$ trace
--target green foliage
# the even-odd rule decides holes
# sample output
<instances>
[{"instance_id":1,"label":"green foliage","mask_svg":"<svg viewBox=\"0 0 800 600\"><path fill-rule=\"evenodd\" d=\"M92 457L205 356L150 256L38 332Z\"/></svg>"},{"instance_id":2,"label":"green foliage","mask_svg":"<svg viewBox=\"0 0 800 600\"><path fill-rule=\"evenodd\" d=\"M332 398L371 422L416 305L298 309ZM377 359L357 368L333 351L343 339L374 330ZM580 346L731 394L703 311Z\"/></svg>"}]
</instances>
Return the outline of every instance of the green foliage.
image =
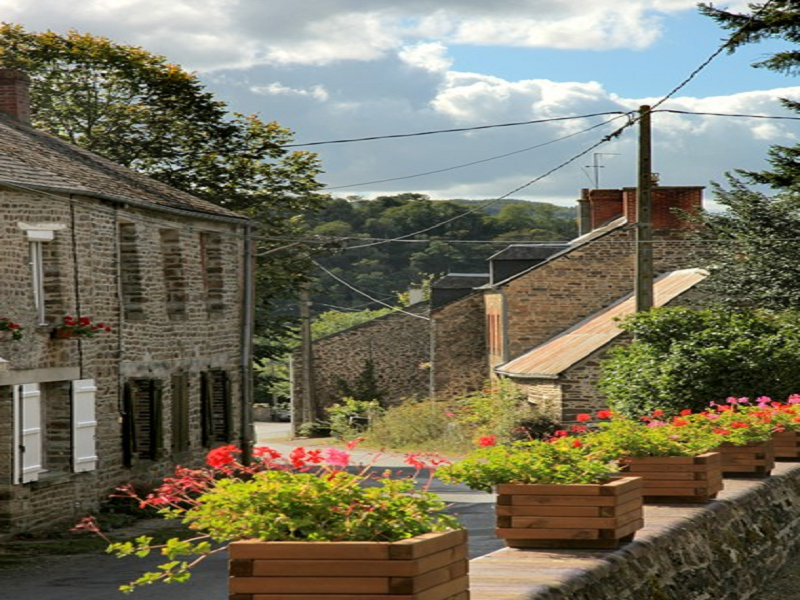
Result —
<instances>
[{"instance_id":1,"label":"green foliage","mask_svg":"<svg viewBox=\"0 0 800 600\"><path fill-rule=\"evenodd\" d=\"M398 405L387 408L381 415L371 421L369 428L365 433L365 443L371 446L401 450L439 451L462 450L471 446L471 438L464 438L461 428L453 421L451 407L448 403L426 400L408 399Z\"/></svg>"},{"instance_id":2,"label":"green foliage","mask_svg":"<svg viewBox=\"0 0 800 600\"><path fill-rule=\"evenodd\" d=\"M314 319L311 326L312 336L315 340L338 332L363 323L371 321L380 317L395 312L390 308L383 308L374 310L367 309L359 311L346 311L328 310L317 315Z\"/></svg>"},{"instance_id":3,"label":"green foliage","mask_svg":"<svg viewBox=\"0 0 800 600\"><path fill-rule=\"evenodd\" d=\"M800 388L800 355L796 352L800 338L800 322L795 314L772 314L761 311L729 311L721 309L694 310L683 308L659 308L646 313L640 313L623 320L620 326L636 338L629 346L615 348L602 364L602 375L599 385L614 412L633 417L646 416L659 409L671 416L686 408L701 412L711 401L721 401L730 396L749 397L767 396L784 398Z\"/></svg>"},{"instance_id":4,"label":"green foliage","mask_svg":"<svg viewBox=\"0 0 800 600\"><path fill-rule=\"evenodd\" d=\"M692 456L711 451L719 445L719 437L710 430L694 430L693 435L677 436L674 427L652 420L648 423L638 420L616 417L609 421L600 423L597 430L581 435L580 439L587 451L604 460L616 460L633 457L664 456Z\"/></svg>"},{"instance_id":5,"label":"green foliage","mask_svg":"<svg viewBox=\"0 0 800 600\"><path fill-rule=\"evenodd\" d=\"M462 460L440 468L436 476L446 482L461 482L473 489L491 492L495 485L507 483L528 484L597 484L609 481L618 468L615 464L598 459L588 454L582 447L542 441L528 441L480 448Z\"/></svg>"},{"instance_id":6,"label":"green foliage","mask_svg":"<svg viewBox=\"0 0 800 600\"><path fill-rule=\"evenodd\" d=\"M719 185L714 186L715 196L718 202L727 208L725 212L703 213L698 218L704 225L697 234L701 240L711 242L703 245L702 252L696 255L694 262L707 270L710 275L701 288L711 294L716 301L730 307L756 307L777 310L800 310L800 296L792 292L800 283L800 246L793 241L800 226L800 194L788 192L771 197L748 189L734 178L729 178L730 189L725 190Z\"/></svg>"},{"instance_id":7,"label":"green foliage","mask_svg":"<svg viewBox=\"0 0 800 600\"><path fill-rule=\"evenodd\" d=\"M494 436L501 442L509 441L519 434L524 419L536 416L519 387L506 378L487 382L482 390L460 397L453 401L453 419L464 430L465 434L473 439L484 436Z\"/></svg>"},{"instance_id":8,"label":"green foliage","mask_svg":"<svg viewBox=\"0 0 800 600\"><path fill-rule=\"evenodd\" d=\"M366 429L370 421L379 416L382 412L379 401L374 400L364 401L345 396L341 403L337 403L327 408L328 419L331 435L339 439L350 440L357 436Z\"/></svg>"},{"instance_id":9,"label":"green foliage","mask_svg":"<svg viewBox=\"0 0 800 600\"><path fill-rule=\"evenodd\" d=\"M490 437L501 442L542 438L559 428L554 421L536 413L527 402L517 386L507 380L486 382L486 388L446 402L407 400L399 405L387 408L381 416L372 421L366 435L367 443L393 448L460 452L471 449L480 438Z\"/></svg>"},{"instance_id":10,"label":"green foliage","mask_svg":"<svg viewBox=\"0 0 800 600\"><path fill-rule=\"evenodd\" d=\"M512 200L482 209L480 201L459 201L433 200L422 195L406 193L367 200L359 197L330 199L321 210L307 219L310 234L319 236L321 244L327 243L333 248L344 245L351 247L363 244L367 246L319 257L318 262L337 276L381 301L391 301L422 278L437 277L449 272L486 272L486 259L503 246L490 242L500 239L509 241L556 240L572 239L577 233L574 209L540 203ZM365 299L351 289L330 283L327 275L321 273L315 287L315 302L337 306L352 307L363 306ZM397 244L380 244L379 240L424 231L414 239L429 243ZM513 217L515 212L525 215L524 223L517 223ZM459 244L458 240L487 241L482 243Z\"/></svg>"},{"instance_id":11,"label":"green foliage","mask_svg":"<svg viewBox=\"0 0 800 600\"><path fill-rule=\"evenodd\" d=\"M742 46L772 39L782 40L789 43L784 48L752 65L758 68L763 68L793 76L800 72L800 55L796 48L800 40L800 7L795 0L771 0L767 2L757 2L749 3L750 14L730 12L705 3L699 4L701 13L712 18L722 27L734 33L728 45L729 52L733 53ZM738 171L751 181L769 185L774 188L800 189L800 146L786 147L776 145L769 150L769 160L774 170L760 172ZM780 101L785 107L796 112L800 112L800 102L784 98Z\"/></svg>"}]
</instances>

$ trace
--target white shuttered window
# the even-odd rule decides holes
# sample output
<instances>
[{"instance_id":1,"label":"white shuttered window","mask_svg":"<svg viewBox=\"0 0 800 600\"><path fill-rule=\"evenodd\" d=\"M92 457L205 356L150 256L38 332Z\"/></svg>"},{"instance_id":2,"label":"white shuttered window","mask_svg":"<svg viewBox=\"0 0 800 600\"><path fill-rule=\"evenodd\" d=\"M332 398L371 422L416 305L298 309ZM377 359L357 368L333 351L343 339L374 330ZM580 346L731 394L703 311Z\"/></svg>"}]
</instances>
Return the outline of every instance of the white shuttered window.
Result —
<instances>
[{"instance_id":1,"label":"white shuttered window","mask_svg":"<svg viewBox=\"0 0 800 600\"><path fill-rule=\"evenodd\" d=\"M42 441L41 392L38 384L33 383L14 386L14 483L26 483L38 480L40 473L44 470L42 464Z\"/></svg>"},{"instance_id":2,"label":"white shuttered window","mask_svg":"<svg viewBox=\"0 0 800 600\"><path fill-rule=\"evenodd\" d=\"M98 463L98 459L96 451L96 433L97 423L95 415L96 387L95 380L90 379L72 381L72 428L73 470L77 472L96 470Z\"/></svg>"}]
</instances>

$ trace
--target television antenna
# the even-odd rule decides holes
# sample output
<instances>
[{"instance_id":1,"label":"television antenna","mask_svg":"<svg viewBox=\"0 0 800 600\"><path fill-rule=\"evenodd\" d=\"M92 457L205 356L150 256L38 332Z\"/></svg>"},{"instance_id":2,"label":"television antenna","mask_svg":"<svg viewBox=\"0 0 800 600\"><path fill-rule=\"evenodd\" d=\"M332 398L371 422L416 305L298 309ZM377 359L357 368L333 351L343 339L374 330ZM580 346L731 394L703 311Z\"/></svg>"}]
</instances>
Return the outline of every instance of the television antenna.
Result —
<instances>
[{"instance_id":1,"label":"television antenna","mask_svg":"<svg viewBox=\"0 0 800 600\"><path fill-rule=\"evenodd\" d=\"M592 169L594 173L594 189L600 189L600 169L604 168L604 166L600 164L600 156L618 156L618 153L604 153L598 152L593 154L593 165L586 165L586 169Z\"/></svg>"}]
</instances>

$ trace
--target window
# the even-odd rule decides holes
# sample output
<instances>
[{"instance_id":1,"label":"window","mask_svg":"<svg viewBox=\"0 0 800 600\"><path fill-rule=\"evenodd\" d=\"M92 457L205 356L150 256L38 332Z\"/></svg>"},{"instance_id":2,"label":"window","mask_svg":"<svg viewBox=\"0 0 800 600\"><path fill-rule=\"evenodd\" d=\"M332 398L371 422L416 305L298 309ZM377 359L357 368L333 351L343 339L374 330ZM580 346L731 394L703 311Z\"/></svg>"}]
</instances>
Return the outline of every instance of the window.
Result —
<instances>
[{"instance_id":1,"label":"window","mask_svg":"<svg viewBox=\"0 0 800 600\"><path fill-rule=\"evenodd\" d=\"M202 435L204 447L210 447L217 442L232 442L232 411L229 376L224 370L212 370L203 373L201 381L202 419Z\"/></svg>"},{"instance_id":2,"label":"window","mask_svg":"<svg viewBox=\"0 0 800 600\"><path fill-rule=\"evenodd\" d=\"M37 322L41 325L47 325L47 315L46 310L48 302L47 293L47 277L45 255L45 243L55 240L55 232L65 229L66 225L58 223L37 223L33 224L23 223L17 223L18 227L26 233L29 244L29 257L34 305L36 310ZM52 266L57 271L57 267Z\"/></svg>"},{"instance_id":3,"label":"window","mask_svg":"<svg viewBox=\"0 0 800 600\"><path fill-rule=\"evenodd\" d=\"M217 314L224 311L224 289L223 268L221 235L213 233L200 233L201 257L201 266L206 299L206 306L208 314Z\"/></svg>"},{"instance_id":4,"label":"window","mask_svg":"<svg viewBox=\"0 0 800 600\"><path fill-rule=\"evenodd\" d=\"M142 279L141 260L139 254L136 225L132 223L120 223L118 227L119 245L118 249L119 255L119 273L123 307L125 319L130 321L143 320L145 316L145 309L146 297Z\"/></svg>"},{"instance_id":5,"label":"window","mask_svg":"<svg viewBox=\"0 0 800 600\"><path fill-rule=\"evenodd\" d=\"M187 296L180 236L180 232L176 229L161 229L160 233L164 283L165 287L167 313L170 318L175 319L184 317L186 313Z\"/></svg>"},{"instance_id":6,"label":"window","mask_svg":"<svg viewBox=\"0 0 800 600\"><path fill-rule=\"evenodd\" d=\"M130 467L134 459L143 459L156 460L163 455L163 414L162 407L163 385L161 381L149 379L132 379L125 383L123 398L124 409L123 416L123 443L126 465Z\"/></svg>"},{"instance_id":7,"label":"window","mask_svg":"<svg viewBox=\"0 0 800 600\"><path fill-rule=\"evenodd\" d=\"M94 379L66 381L41 384L31 383L13 386L14 432L14 483L26 483L39 480L46 475L91 471L97 469L95 407L96 389Z\"/></svg>"}]
</instances>

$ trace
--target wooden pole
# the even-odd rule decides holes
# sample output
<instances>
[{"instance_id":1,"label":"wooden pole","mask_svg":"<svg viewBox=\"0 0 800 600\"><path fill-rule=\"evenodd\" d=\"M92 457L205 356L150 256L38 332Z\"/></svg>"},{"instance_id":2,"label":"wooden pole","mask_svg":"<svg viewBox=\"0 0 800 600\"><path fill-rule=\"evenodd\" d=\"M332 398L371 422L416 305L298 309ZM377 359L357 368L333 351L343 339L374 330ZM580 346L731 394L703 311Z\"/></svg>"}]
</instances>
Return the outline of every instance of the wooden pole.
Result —
<instances>
[{"instance_id":1,"label":"wooden pole","mask_svg":"<svg viewBox=\"0 0 800 600\"><path fill-rule=\"evenodd\" d=\"M636 254L635 287L634 291L636 308L637 312L649 311L653 306L653 280L654 276L652 246L652 168L651 145L651 111L650 106L642 105L639 110L640 114L638 180L636 210Z\"/></svg>"},{"instance_id":2,"label":"wooden pole","mask_svg":"<svg viewBox=\"0 0 800 600\"><path fill-rule=\"evenodd\" d=\"M314 379L313 351L311 331L311 318L310 311L311 303L308 283L301 288L300 297L301 343L302 360L301 365L301 393L297 403L300 406L295 406L293 412L293 426L294 434L298 435L300 426L305 423L314 423L315 417Z\"/></svg>"}]
</instances>

